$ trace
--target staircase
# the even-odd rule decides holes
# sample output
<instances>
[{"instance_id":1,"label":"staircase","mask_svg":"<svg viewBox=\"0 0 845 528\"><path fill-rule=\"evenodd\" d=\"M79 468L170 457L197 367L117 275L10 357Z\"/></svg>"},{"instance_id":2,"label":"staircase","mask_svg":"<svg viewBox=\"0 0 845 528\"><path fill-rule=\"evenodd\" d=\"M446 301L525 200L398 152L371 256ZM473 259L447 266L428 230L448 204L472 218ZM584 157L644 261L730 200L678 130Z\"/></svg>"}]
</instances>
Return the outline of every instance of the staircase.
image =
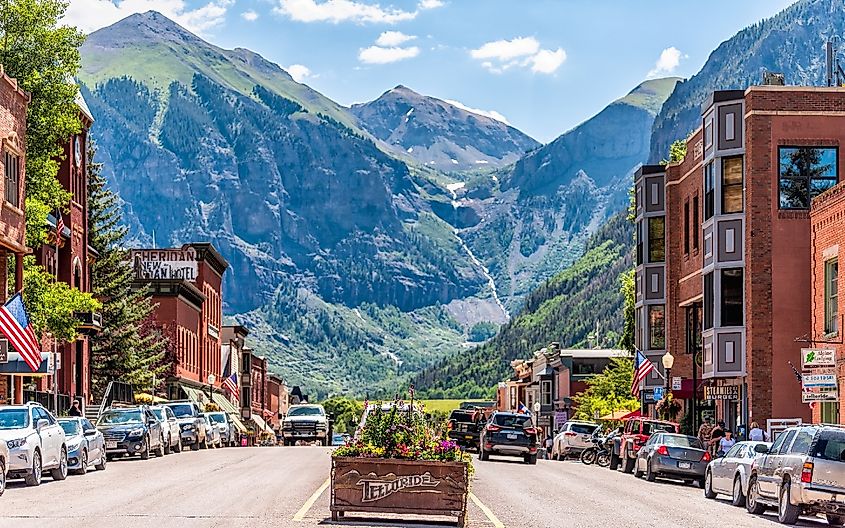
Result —
<instances>
[{"instance_id":1,"label":"staircase","mask_svg":"<svg viewBox=\"0 0 845 528\"><path fill-rule=\"evenodd\" d=\"M99 416L100 410L102 403L101 401L97 402L93 402L85 407L84 414L87 419L95 424Z\"/></svg>"}]
</instances>

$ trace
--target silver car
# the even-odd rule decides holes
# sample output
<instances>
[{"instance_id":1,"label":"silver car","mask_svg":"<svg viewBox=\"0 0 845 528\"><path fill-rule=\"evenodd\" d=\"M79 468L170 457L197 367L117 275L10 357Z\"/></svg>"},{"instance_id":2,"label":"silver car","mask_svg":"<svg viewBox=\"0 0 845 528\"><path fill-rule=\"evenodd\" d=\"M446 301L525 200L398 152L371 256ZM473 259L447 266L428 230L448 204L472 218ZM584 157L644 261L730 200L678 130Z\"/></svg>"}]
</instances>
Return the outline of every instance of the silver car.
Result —
<instances>
[{"instance_id":1,"label":"silver car","mask_svg":"<svg viewBox=\"0 0 845 528\"><path fill-rule=\"evenodd\" d=\"M205 422L206 426L207 440L207 444L209 448L214 448L223 447L221 435L219 429L215 425L208 413L201 413L200 416Z\"/></svg>"},{"instance_id":2,"label":"silver car","mask_svg":"<svg viewBox=\"0 0 845 528\"><path fill-rule=\"evenodd\" d=\"M719 494L731 495L733 506L745 506L749 477L752 464L756 457L760 455L759 451L768 450L772 443L753 441L743 441L735 444L723 457L717 458L710 462L705 475L704 493L706 498L713 499Z\"/></svg>"},{"instance_id":3,"label":"silver car","mask_svg":"<svg viewBox=\"0 0 845 528\"><path fill-rule=\"evenodd\" d=\"M172 452L181 452L182 448L181 429L178 421L170 407L164 406L151 406L150 409L161 424L165 446L164 451L166 455Z\"/></svg>"},{"instance_id":4,"label":"silver car","mask_svg":"<svg viewBox=\"0 0 845 528\"><path fill-rule=\"evenodd\" d=\"M107 460L104 436L89 420L83 417L66 417L57 420L64 431L68 454L68 466L69 470L82 475L86 474L91 463L95 464L95 470L105 470Z\"/></svg>"},{"instance_id":5,"label":"silver car","mask_svg":"<svg viewBox=\"0 0 845 528\"><path fill-rule=\"evenodd\" d=\"M795 524L800 515L825 515L829 525L838 526L845 524L845 428L838 426L820 425L804 425L790 428L779 434L768 451L755 459L752 465L746 503L747 510L753 514L761 514L768 508L776 508L779 521L784 524Z\"/></svg>"},{"instance_id":6,"label":"silver car","mask_svg":"<svg viewBox=\"0 0 845 528\"><path fill-rule=\"evenodd\" d=\"M634 477L640 477L645 474L647 480L652 482L658 477L681 479L687 483L698 482L699 486L703 487L706 468L711 460L710 454L706 451L698 438L681 434L667 433L660 433L652 435L643 447L638 451L634 469Z\"/></svg>"},{"instance_id":7,"label":"silver car","mask_svg":"<svg viewBox=\"0 0 845 528\"><path fill-rule=\"evenodd\" d=\"M574 421L567 421L554 439L550 458L557 460L562 460L569 456L578 455L584 450L592 446L591 438L594 432L599 428L598 424L590 422Z\"/></svg>"},{"instance_id":8,"label":"silver car","mask_svg":"<svg viewBox=\"0 0 845 528\"><path fill-rule=\"evenodd\" d=\"M5 442L0 442L0 497L5 490L6 484L6 468L8 467L9 455L9 451L7 446Z\"/></svg>"}]
</instances>

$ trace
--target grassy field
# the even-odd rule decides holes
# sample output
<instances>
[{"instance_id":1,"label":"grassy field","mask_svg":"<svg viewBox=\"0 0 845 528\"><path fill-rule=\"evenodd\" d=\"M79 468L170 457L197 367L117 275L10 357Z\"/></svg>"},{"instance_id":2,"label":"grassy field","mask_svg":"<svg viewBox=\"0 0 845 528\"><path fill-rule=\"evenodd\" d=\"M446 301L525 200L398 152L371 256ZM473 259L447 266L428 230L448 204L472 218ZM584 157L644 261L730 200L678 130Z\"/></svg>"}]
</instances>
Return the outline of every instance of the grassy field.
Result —
<instances>
[{"instance_id":1,"label":"grassy field","mask_svg":"<svg viewBox=\"0 0 845 528\"><path fill-rule=\"evenodd\" d=\"M459 408L461 403L467 401L476 401L473 400L443 399L441 400L420 400L420 401L428 412L435 412L439 411L448 413L450 411Z\"/></svg>"}]
</instances>

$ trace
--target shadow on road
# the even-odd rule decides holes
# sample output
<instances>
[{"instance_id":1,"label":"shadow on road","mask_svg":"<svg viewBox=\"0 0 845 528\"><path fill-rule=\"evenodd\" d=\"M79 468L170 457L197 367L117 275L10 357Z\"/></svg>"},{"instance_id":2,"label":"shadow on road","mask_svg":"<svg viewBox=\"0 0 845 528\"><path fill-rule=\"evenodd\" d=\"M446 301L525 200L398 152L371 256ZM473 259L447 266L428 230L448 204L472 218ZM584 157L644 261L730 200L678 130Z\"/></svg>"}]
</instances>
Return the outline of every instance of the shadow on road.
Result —
<instances>
[{"instance_id":1,"label":"shadow on road","mask_svg":"<svg viewBox=\"0 0 845 528\"><path fill-rule=\"evenodd\" d=\"M320 526L361 526L377 528L440 528L445 526L452 527L456 526L455 520L424 520L392 519L360 516L352 517L347 516L337 521L332 521L329 517L319 522Z\"/></svg>"}]
</instances>

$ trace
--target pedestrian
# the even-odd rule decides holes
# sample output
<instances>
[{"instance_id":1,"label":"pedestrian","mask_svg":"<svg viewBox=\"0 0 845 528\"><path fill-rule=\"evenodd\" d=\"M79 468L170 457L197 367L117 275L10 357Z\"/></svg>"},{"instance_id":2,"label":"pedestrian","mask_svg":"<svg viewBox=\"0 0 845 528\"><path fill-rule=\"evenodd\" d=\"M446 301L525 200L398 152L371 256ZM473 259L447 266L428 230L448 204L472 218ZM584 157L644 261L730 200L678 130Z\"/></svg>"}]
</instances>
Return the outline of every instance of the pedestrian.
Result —
<instances>
[{"instance_id":1,"label":"pedestrian","mask_svg":"<svg viewBox=\"0 0 845 528\"><path fill-rule=\"evenodd\" d=\"M545 441L545 448L544 459L549 459L553 444L553 440L552 436L548 436Z\"/></svg>"},{"instance_id":2,"label":"pedestrian","mask_svg":"<svg viewBox=\"0 0 845 528\"><path fill-rule=\"evenodd\" d=\"M728 429L724 431L725 436L720 438L718 447L717 454L723 456L736 444L736 440L733 438L732 431Z\"/></svg>"},{"instance_id":3,"label":"pedestrian","mask_svg":"<svg viewBox=\"0 0 845 528\"><path fill-rule=\"evenodd\" d=\"M706 446L709 444L713 427L710 417L706 417L700 427L698 433L698 437L702 444Z\"/></svg>"},{"instance_id":4,"label":"pedestrian","mask_svg":"<svg viewBox=\"0 0 845 528\"><path fill-rule=\"evenodd\" d=\"M758 423L756 421L752 421L751 426L748 437L750 441L769 442L769 435L766 431L759 427Z\"/></svg>"},{"instance_id":5,"label":"pedestrian","mask_svg":"<svg viewBox=\"0 0 845 528\"><path fill-rule=\"evenodd\" d=\"M725 424L723 421L719 421L716 427L712 430L709 443L710 449L712 454L716 454L718 450L720 440L725 436Z\"/></svg>"},{"instance_id":6,"label":"pedestrian","mask_svg":"<svg viewBox=\"0 0 845 528\"><path fill-rule=\"evenodd\" d=\"M83 416L80 406L79 400L74 399L72 403L70 408L68 410L66 415L74 417L79 417Z\"/></svg>"}]
</instances>

